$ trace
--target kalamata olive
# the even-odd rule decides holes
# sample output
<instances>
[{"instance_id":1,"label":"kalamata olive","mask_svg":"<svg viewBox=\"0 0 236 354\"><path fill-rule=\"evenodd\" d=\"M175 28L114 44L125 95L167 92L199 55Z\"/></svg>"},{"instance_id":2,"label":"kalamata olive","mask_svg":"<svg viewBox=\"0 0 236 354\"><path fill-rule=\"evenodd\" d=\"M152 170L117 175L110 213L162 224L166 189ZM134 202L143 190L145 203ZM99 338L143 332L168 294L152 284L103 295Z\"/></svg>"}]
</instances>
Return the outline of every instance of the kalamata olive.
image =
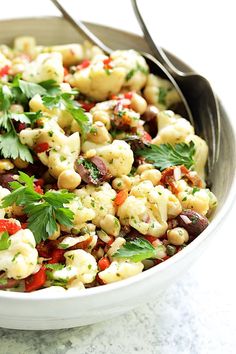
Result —
<instances>
[{"instance_id":1,"label":"kalamata olive","mask_svg":"<svg viewBox=\"0 0 236 354\"><path fill-rule=\"evenodd\" d=\"M138 149L143 149L146 145L142 138L136 135L131 135L129 136L124 139L130 146L133 152L134 151Z\"/></svg>"},{"instance_id":2,"label":"kalamata olive","mask_svg":"<svg viewBox=\"0 0 236 354\"><path fill-rule=\"evenodd\" d=\"M159 112L159 111L157 107L153 105L148 105L146 110L145 111L142 116L142 118L145 122L149 122L154 119L156 120L157 116Z\"/></svg>"},{"instance_id":3,"label":"kalamata olive","mask_svg":"<svg viewBox=\"0 0 236 354\"><path fill-rule=\"evenodd\" d=\"M15 180L13 176L15 175L11 173L6 173L8 174L0 174L0 184L3 188L7 188L7 189L11 190L9 183L10 182L14 181Z\"/></svg>"},{"instance_id":4,"label":"kalamata olive","mask_svg":"<svg viewBox=\"0 0 236 354\"><path fill-rule=\"evenodd\" d=\"M5 280L7 281L2 284L0 282L0 290L9 289L17 286L20 282L20 280L16 280L11 278L12 279L7 279Z\"/></svg>"},{"instance_id":5,"label":"kalamata olive","mask_svg":"<svg viewBox=\"0 0 236 354\"><path fill-rule=\"evenodd\" d=\"M177 217L178 225L186 229L188 232L190 236L190 240L193 239L199 235L207 227L209 223L208 219L204 216L190 209L187 209L182 211L180 215Z\"/></svg>"},{"instance_id":6,"label":"kalamata olive","mask_svg":"<svg viewBox=\"0 0 236 354\"><path fill-rule=\"evenodd\" d=\"M91 183L95 185L97 185L104 181L109 179L110 175L108 171L106 166L101 158L94 156L93 158L87 159L81 158L75 163L75 167L76 171L80 174L82 180L86 183Z\"/></svg>"}]
</instances>

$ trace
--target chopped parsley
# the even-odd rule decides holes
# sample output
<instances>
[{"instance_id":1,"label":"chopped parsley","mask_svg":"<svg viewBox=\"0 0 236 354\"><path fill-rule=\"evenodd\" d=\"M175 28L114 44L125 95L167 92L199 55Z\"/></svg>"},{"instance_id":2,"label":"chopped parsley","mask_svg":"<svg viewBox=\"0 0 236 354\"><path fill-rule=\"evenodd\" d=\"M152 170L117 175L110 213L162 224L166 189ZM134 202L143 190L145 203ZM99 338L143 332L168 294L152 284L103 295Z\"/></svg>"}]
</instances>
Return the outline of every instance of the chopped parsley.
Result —
<instances>
[{"instance_id":1,"label":"chopped parsley","mask_svg":"<svg viewBox=\"0 0 236 354\"><path fill-rule=\"evenodd\" d=\"M137 62L136 68L131 69L127 74L125 78L126 81L128 81L138 72L140 72L144 74L144 75L148 75L149 71L149 70L143 67L138 63Z\"/></svg>"}]
</instances>

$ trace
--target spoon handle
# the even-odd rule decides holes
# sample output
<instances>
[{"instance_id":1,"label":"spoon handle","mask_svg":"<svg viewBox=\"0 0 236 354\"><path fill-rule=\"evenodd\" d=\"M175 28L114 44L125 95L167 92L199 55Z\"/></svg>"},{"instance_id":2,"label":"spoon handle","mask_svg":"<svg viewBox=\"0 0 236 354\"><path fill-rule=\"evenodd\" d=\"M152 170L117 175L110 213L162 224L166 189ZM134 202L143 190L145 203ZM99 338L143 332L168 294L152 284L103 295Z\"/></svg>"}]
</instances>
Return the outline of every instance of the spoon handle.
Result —
<instances>
[{"instance_id":1,"label":"spoon handle","mask_svg":"<svg viewBox=\"0 0 236 354\"><path fill-rule=\"evenodd\" d=\"M149 31L148 30L146 25L141 14L139 6L137 0L131 0L132 5L137 19L144 34L148 42L148 44L153 54L156 58L170 73L174 78L177 74L178 75L182 76L184 73L177 69L172 63L166 55L162 48L157 44L154 41Z\"/></svg>"},{"instance_id":2,"label":"spoon handle","mask_svg":"<svg viewBox=\"0 0 236 354\"><path fill-rule=\"evenodd\" d=\"M111 54L112 50L108 47L102 42L77 18L77 14L72 11L69 7L64 5L62 7L60 0L51 0L51 1L63 15L81 34L84 38L85 37L91 42L95 45L102 49L105 53L106 54Z\"/></svg>"}]
</instances>

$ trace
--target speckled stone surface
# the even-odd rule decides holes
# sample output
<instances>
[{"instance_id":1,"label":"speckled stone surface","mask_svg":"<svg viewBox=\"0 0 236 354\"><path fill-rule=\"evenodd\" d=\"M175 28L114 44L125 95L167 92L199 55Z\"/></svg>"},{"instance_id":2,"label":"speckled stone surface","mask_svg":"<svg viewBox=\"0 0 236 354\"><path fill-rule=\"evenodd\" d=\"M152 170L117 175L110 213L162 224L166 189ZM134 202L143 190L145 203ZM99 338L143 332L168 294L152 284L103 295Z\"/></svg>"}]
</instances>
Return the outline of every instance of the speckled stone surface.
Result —
<instances>
[{"instance_id":1,"label":"speckled stone surface","mask_svg":"<svg viewBox=\"0 0 236 354\"><path fill-rule=\"evenodd\" d=\"M75 354L79 353L88 354L92 353L99 354L131 354L135 353L154 354L235 354L236 350L235 302L236 294L232 270L234 265L234 251L233 247L227 250L227 257L223 254L225 250L221 239L222 235L218 234L209 248L193 267L188 271L159 298L142 306L137 309L119 317L99 324L66 330L52 331L21 331L0 329L0 354ZM227 234L227 243L232 244L234 235Z\"/></svg>"}]
</instances>

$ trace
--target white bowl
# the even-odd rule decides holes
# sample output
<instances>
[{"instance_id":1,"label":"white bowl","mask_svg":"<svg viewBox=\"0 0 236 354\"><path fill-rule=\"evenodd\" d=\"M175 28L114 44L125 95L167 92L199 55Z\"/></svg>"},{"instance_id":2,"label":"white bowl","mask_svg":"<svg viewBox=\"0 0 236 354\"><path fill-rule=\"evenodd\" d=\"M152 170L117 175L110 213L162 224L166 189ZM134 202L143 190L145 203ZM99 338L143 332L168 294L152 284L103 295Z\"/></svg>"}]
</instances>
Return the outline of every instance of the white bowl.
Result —
<instances>
[{"instance_id":1,"label":"white bowl","mask_svg":"<svg viewBox=\"0 0 236 354\"><path fill-rule=\"evenodd\" d=\"M158 294L162 292L194 262L208 245L214 234L214 230L222 224L224 217L228 211L235 195L235 137L232 126L224 109L220 103L222 123L221 148L219 160L211 177L213 185L212 189L218 197L219 205L209 227L196 239L182 251L166 261L138 275L123 281L90 289L73 294L65 293L51 293L47 290L31 293L23 293L0 291L0 327L16 329L35 330L56 329L67 328L95 323L121 314L152 298L158 298ZM35 36L39 44L58 44L76 42L82 42L81 38L72 27L60 18L53 17L49 18L22 19L1 21L0 43L10 44L16 36L29 34ZM109 46L121 49L126 48L133 48L138 50L149 51L145 42L142 38L128 33L101 26L89 24L89 28ZM179 67L187 70L189 67L172 55L173 60Z\"/></svg>"}]
</instances>

